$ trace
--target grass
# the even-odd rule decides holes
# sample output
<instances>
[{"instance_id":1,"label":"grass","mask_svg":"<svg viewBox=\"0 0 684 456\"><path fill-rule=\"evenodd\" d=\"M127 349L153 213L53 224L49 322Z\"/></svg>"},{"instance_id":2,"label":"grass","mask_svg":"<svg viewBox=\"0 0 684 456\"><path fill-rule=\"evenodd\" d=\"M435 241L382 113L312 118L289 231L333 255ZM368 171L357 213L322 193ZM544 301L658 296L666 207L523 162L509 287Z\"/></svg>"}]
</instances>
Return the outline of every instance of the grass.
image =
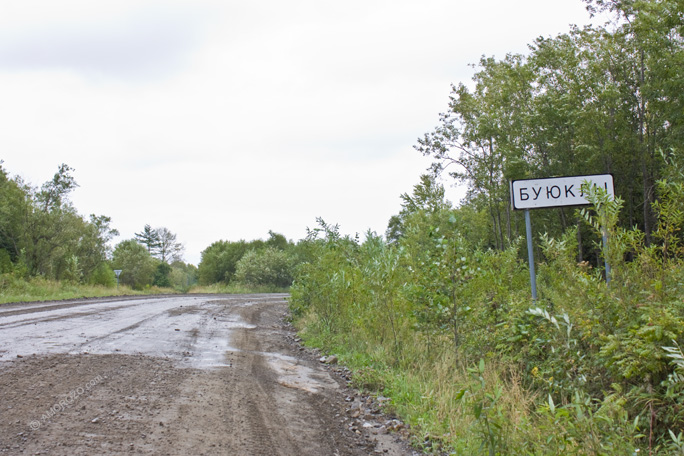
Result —
<instances>
[{"instance_id":1,"label":"grass","mask_svg":"<svg viewBox=\"0 0 684 456\"><path fill-rule=\"evenodd\" d=\"M87 298L117 296L146 295L176 293L174 289L168 288L150 287L143 290L134 290L128 286L110 287L99 285L78 284L49 280L37 277L26 280L18 278L5 274L0 276L0 304L41 301L50 301Z\"/></svg>"},{"instance_id":2,"label":"grass","mask_svg":"<svg viewBox=\"0 0 684 456\"><path fill-rule=\"evenodd\" d=\"M142 290L135 290L127 286L121 285L117 288L98 285L78 284L49 280L37 277L26 280L17 278L8 274L2 274L0 278L0 304L41 301L51 301L86 298L139 295L172 294L183 292L172 288L148 287ZM193 286L186 292L197 294L240 294L288 292L288 289L273 287L255 287L238 284L224 285L217 285L207 286Z\"/></svg>"},{"instance_id":3,"label":"grass","mask_svg":"<svg viewBox=\"0 0 684 456\"><path fill-rule=\"evenodd\" d=\"M272 286L254 286L237 283L239 284L216 284L200 286L200 285L192 286L188 293L194 294L242 294L265 293L288 293L290 288L284 288Z\"/></svg>"},{"instance_id":4,"label":"grass","mask_svg":"<svg viewBox=\"0 0 684 456\"><path fill-rule=\"evenodd\" d=\"M414 446L435 454L488 454L487 440L492 435L488 429L496 429L497 447L503 445L500 441L505 441L507 448L503 454L525 454L512 449L511 445L521 447L533 445L545 436L532 431L538 421L535 412L536 393L523 386L520 372L491 357L482 364L482 371L463 362L450 346L451 341L447 336L429 357L424 343L416 339L403 339L401 356L396 357L393 351L371 343L365 344L359 342L356 327L342 336L312 329L311 316L305 316L296 322L306 345L319 348L326 353L337 355L341 363L353 370L352 386L373 394L380 394L392 399L385 411L399 416L411 427L411 439ZM473 411L479 406L484 411L479 416Z\"/></svg>"}]
</instances>

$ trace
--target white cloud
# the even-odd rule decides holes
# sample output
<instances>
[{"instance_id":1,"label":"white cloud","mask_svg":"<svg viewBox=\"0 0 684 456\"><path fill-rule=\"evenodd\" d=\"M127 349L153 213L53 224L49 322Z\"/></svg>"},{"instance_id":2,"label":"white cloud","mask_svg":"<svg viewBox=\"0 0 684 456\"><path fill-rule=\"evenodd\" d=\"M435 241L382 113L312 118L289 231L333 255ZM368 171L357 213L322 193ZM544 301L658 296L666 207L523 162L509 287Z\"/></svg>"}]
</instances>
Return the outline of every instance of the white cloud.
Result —
<instances>
[{"instance_id":1,"label":"white cloud","mask_svg":"<svg viewBox=\"0 0 684 456\"><path fill-rule=\"evenodd\" d=\"M125 2L43 2L28 0L22 9L12 5L3 17L4 21L0 21L0 67L12 70L70 70L95 80L111 78L129 80L159 78L182 69L184 58L200 40L208 12L180 4L141 4Z\"/></svg>"},{"instance_id":2,"label":"white cloud","mask_svg":"<svg viewBox=\"0 0 684 456\"><path fill-rule=\"evenodd\" d=\"M319 216L341 225L344 232L384 231L388 218L399 211L399 195L410 190L430 162L411 149L419 136L432 129L447 105L451 82L467 82L480 56L522 52L535 37L566 31L569 23L589 20L579 0L470 1L436 0L355 0L335 2L315 0L234 2L217 1L27 0L0 4L0 147L6 168L37 185L50 178L61 162L74 167L80 187L72 197L81 214L108 214L126 239L147 224L169 227L186 246L186 259L197 264L200 251L218 239L265 238L269 228L297 241Z\"/></svg>"}]
</instances>

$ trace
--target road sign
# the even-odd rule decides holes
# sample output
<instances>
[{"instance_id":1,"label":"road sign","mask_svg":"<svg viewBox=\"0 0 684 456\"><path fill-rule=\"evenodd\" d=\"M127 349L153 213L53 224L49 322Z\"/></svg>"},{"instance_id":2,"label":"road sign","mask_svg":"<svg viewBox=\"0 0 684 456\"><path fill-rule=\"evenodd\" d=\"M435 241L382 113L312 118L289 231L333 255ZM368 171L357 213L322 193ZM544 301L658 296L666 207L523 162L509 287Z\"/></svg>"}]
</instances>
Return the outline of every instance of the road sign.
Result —
<instances>
[{"instance_id":1,"label":"road sign","mask_svg":"<svg viewBox=\"0 0 684 456\"><path fill-rule=\"evenodd\" d=\"M532 242L532 234L529 210L532 209L586 205L590 204L585 197L582 186L585 181L593 186L597 186L605 189L610 197L614 199L614 183L612 174L605 174L601 175L588 175L533 179L517 180L511 181L511 201L514 210L525 210L526 233L532 297L535 302L537 298L536 278ZM606 261L607 282L609 280L609 266ZM604 234L604 246L606 241Z\"/></svg>"},{"instance_id":2,"label":"road sign","mask_svg":"<svg viewBox=\"0 0 684 456\"><path fill-rule=\"evenodd\" d=\"M614 188L613 177L610 173L600 175L588 175L533 179L515 180L511 181L511 199L513 208L517 210L586 205L590 204L585 198L582 188L583 182L588 181L593 185L605 189L610 197L614 199Z\"/></svg>"},{"instance_id":3,"label":"road sign","mask_svg":"<svg viewBox=\"0 0 684 456\"><path fill-rule=\"evenodd\" d=\"M117 278L119 277L122 271L123 270L114 270L114 272Z\"/></svg>"}]
</instances>

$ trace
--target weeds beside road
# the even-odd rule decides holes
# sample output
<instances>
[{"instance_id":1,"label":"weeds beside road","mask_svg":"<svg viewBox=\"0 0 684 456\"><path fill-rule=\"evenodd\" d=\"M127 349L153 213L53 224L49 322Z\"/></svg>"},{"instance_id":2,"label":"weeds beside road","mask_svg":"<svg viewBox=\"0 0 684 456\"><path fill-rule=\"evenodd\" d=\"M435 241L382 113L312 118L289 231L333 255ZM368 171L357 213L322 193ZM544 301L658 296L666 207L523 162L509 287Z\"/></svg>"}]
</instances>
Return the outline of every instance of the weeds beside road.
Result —
<instances>
[{"instance_id":1,"label":"weeds beside road","mask_svg":"<svg viewBox=\"0 0 684 456\"><path fill-rule=\"evenodd\" d=\"M301 268L292 288L291 310L306 342L336 355L355 371L355 384L390 397L396 410L418 433L416 443L458 454L543 455L684 455L684 356L680 348L684 342L684 250L681 238L684 187L672 185L668 193L662 190L658 222L654 235L661 244L646 244L643 232L619 228L616 224L620 201L603 201L595 216L583 211L592 226L599 225L609 233L605 254L612 267L612 280L608 286L600 269L576 261L578 233L572 228L557 240L542 234L539 245L543 258L538 268L539 300L530 299L528 265L521 260L520 239L503 250L482 249L469 243L454 226L454 212L416 212L406 223L404 235L395 246L370 232L364 242L340 234L336 227L322 223L310 241L314 260Z\"/></svg>"},{"instance_id":2,"label":"weeds beside road","mask_svg":"<svg viewBox=\"0 0 684 456\"><path fill-rule=\"evenodd\" d=\"M0 305L10 303L44 301L54 301L72 299L123 296L170 294L235 294L258 293L271 293L286 292L286 289L271 287L251 287L243 285L229 285L193 286L186 290L178 290L173 288L147 287L141 290L135 290L128 286L122 285L115 287L98 285L76 284L63 281L48 280L38 277L27 279L18 278L11 274L0 274Z\"/></svg>"}]
</instances>

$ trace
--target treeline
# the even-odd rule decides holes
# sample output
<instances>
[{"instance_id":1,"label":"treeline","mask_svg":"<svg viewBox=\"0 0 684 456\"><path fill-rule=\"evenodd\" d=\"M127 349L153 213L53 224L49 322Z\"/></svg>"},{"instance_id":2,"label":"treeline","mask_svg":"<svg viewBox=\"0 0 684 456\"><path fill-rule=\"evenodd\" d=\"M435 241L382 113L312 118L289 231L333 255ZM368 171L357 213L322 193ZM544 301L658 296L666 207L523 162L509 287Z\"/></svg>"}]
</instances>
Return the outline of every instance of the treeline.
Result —
<instances>
[{"instance_id":1,"label":"treeline","mask_svg":"<svg viewBox=\"0 0 684 456\"><path fill-rule=\"evenodd\" d=\"M434 158L433 171L446 173L468 185L468 205L487 215L489 230L485 242L494 248L503 249L525 231L522 214L511 211L509 182L514 179L572 175L614 173L616 192L624 201L624 209L620 214L620 226L640 228L649 244L656 223L653 205L657 197L655 184L662 176L667 158L681 160L681 149L684 138L684 63L682 2L677 0L585 0L590 11L609 13L615 22L602 27L575 28L554 38L539 38L532 43L528 55L507 55L503 60L482 57L471 89L462 83L453 87L448 111L441 115L438 127L419 140L416 150ZM597 255L587 229L570 207L535 214L535 224L555 237L571 226L578 227L580 258Z\"/></svg>"},{"instance_id":2,"label":"treeline","mask_svg":"<svg viewBox=\"0 0 684 456\"><path fill-rule=\"evenodd\" d=\"M168 228L146 226L131 239L122 240L112 247L112 240L120 234L113 228L109 217L92 215L88 218L80 216L69 200L70 193L78 187L71 167L63 163L52 179L37 189L17 176L10 176L0 162L0 291L10 288L25 288L25 281L36 278L74 285L92 285L112 288L118 283L114 271L120 270L119 283L134 290L171 289L185 292L198 285L241 286L240 290L253 289L286 289L292 282L293 270L300 261L304 252L281 234L270 231L268 240L238 241L218 241L205 248L199 267L183 262L184 246Z\"/></svg>"},{"instance_id":3,"label":"treeline","mask_svg":"<svg viewBox=\"0 0 684 456\"><path fill-rule=\"evenodd\" d=\"M183 260L182 254L184 250L184 245L177 240L177 236L165 227L153 228L149 225L145 225L144 229L132 239L124 240L118 243L113 250L109 264L113 270L120 270L119 281L135 290L141 290L151 287L172 288L178 291L187 291L197 283L197 267L191 264L186 264Z\"/></svg>"},{"instance_id":4,"label":"treeline","mask_svg":"<svg viewBox=\"0 0 684 456\"><path fill-rule=\"evenodd\" d=\"M197 268L182 261L183 246L167 228L150 229L149 225L133 239L121 241L112 249L110 243L120 233L111 226L111 217L93 214L86 218L79 214L69 200L69 194L79 186L73 176L73 169L65 164L60 165L53 178L37 189L18 177L11 177L0 163L0 274L2 289L19 285L26 280L36 278L76 285L90 285L113 287L117 284L114 270L121 270L120 283L137 290L155 286L183 290L197 282Z\"/></svg>"},{"instance_id":5,"label":"treeline","mask_svg":"<svg viewBox=\"0 0 684 456\"><path fill-rule=\"evenodd\" d=\"M96 283L112 280L114 276L107 262L109 248L107 244L118 232L110 226L111 218L104 216L92 215L88 218L81 217L69 201L67 195L77 187L69 166L62 164L54 177L39 188L31 186L18 177L11 178L0 162L0 274L11 273L20 277L42 276L46 278L73 282Z\"/></svg>"},{"instance_id":6,"label":"treeline","mask_svg":"<svg viewBox=\"0 0 684 456\"><path fill-rule=\"evenodd\" d=\"M199 283L203 285L219 284L223 285L238 284L256 287L265 287L285 289L291 285L295 268L302 260L303 250L299 246L288 240L281 234L269 230L269 237L266 241L256 240L249 242L242 240L234 242L221 240L213 243L202 252L201 261L198 269Z\"/></svg>"},{"instance_id":7,"label":"treeline","mask_svg":"<svg viewBox=\"0 0 684 456\"><path fill-rule=\"evenodd\" d=\"M472 88L454 86L449 112L442 115L439 127L419 140L417 150L434 158L433 173L423 176L412 192L401 195L402 210L390 220L385 237L369 232L364 240L341 235L337 226L321 221L304 242L311 256L296 271L290 308L307 341L337 355L354 369L354 384L390 396L392 407L412 425L415 445L455 454L524 455L581 455L684 454L684 233L684 155L681 150L684 116L684 5L674 0L640 1L588 1L589 10L611 12L617 21L605 27L577 29L554 38L535 40L528 56L510 55L501 60L482 59ZM539 299L531 300L522 215L510 209L509 181L513 179L613 172L617 198L612 202L602 191L590 191L591 208L541 209L533 213ZM447 174L468 185L468 198L456 209L446 199L436 176ZM604 258L613 267L609 286L603 271ZM605 248L601 243L602 229L608 234Z\"/></svg>"}]
</instances>

